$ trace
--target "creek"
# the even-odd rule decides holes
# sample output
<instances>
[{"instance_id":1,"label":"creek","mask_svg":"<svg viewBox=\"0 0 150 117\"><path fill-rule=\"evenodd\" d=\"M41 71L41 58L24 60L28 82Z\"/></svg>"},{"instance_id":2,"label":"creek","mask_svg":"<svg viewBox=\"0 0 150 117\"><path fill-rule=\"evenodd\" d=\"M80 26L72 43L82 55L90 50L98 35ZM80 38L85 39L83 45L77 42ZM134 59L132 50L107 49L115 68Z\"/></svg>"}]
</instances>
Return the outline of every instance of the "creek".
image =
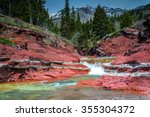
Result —
<instances>
[{"instance_id":1,"label":"creek","mask_svg":"<svg viewBox=\"0 0 150 117\"><path fill-rule=\"evenodd\" d=\"M104 69L101 65L101 62L98 62L90 63L86 61L81 62L81 63L87 66L90 70L89 74L78 76L77 76L63 80L54 82L48 82L44 81L40 82L20 83L4 83L0 84L0 99L3 100L75 100L98 99L110 99L108 100L117 99L150 99L149 97L140 95L138 94L133 94L129 92L117 91L106 90L101 88L98 89L94 88L86 87L81 88L73 87L74 86L80 81L81 81L93 78L93 79L100 78L104 73Z\"/></svg>"}]
</instances>

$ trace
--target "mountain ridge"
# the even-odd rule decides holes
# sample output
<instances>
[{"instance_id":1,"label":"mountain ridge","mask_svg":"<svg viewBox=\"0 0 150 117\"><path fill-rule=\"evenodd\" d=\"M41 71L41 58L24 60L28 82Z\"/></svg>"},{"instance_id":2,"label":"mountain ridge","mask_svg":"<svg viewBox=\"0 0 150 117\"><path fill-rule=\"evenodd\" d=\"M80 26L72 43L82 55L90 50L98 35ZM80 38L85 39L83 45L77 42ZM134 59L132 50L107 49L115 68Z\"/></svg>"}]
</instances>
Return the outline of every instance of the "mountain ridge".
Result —
<instances>
[{"instance_id":1,"label":"mountain ridge","mask_svg":"<svg viewBox=\"0 0 150 117\"><path fill-rule=\"evenodd\" d=\"M150 4L146 4L144 5L138 6L135 8L129 10L121 8L113 8L105 6L101 6L103 7L105 11L108 16L118 16L122 15L125 11L132 11L139 12L139 10L144 12L144 11L150 7ZM87 4L86 5L79 7L75 8L76 14L80 13L79 14L81 19L81 22L85 22L93 18L94 14L96 8L93 7ZM58 12L56 13L51 14L52 19L55 21L61 18L61 11L63 10L58 10L60 11L56 11Z\"/></svg>"},{"instance_id":2,"label":"mountain ridge","mask_svg":"<svg viewBox=\"0 0 150 117\"><path fill-rule=\"evenodd\" d=\"M96 8L95 8L91 6L86 4L86 5L79 7L75 8L76 14L80 13L79 14L81 19L81 22L85 22L91 19L92 17L93 19L94 13ZM103 5L104 10L105 10L107 15L110 16L116 16L114 15L119 16L126 11L126 9L116 8L111 8L104 6ZM61 17L61 11L63 10L59 10L59 11L56 12L58 13L54 13L51 15L52 19L56 20L54 19L60 19Z\"/></svg>"}]
</instances>

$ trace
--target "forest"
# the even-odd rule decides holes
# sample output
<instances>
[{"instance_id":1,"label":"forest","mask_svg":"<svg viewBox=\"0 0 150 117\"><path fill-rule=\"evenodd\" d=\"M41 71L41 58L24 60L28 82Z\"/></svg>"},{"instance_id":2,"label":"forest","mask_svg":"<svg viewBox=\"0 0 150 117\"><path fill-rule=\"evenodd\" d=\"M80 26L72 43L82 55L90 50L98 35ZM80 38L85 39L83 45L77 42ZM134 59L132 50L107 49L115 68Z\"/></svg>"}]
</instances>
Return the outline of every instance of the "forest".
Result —
<instances>
[{"instance_id":1,"label":"forest","mask_svg":"<svg viewBox=\"0 0 150 117\"><path fill-rule=\"evenodd\" d=\"M69 0L65 0L65 4L64 9L61 10L61 21L60 25L54 22L49 12L45 7L46 0L0 0L0 13L9 16L13 18L17 18L29 23L35 25L46 28L47 29L61 36L66 38L71 42L72 42L80 54L87 55L92 54L90 55L95 54L97 41L98 41L104 37L112 33L116 34L115 32L125 27L130 26L132 25L133 21L133 16L132 18L131 12L125 12L120 16L115 16L111 17L107 15L103 8L99 4L97 7L95 11L93 19L88 20L90 21L85 22L81 22L79 13L76 13L74 6L70 7L69 2ZM119 24L119 26L117 25L115 24Z\"/></svg>"}]
</instances>

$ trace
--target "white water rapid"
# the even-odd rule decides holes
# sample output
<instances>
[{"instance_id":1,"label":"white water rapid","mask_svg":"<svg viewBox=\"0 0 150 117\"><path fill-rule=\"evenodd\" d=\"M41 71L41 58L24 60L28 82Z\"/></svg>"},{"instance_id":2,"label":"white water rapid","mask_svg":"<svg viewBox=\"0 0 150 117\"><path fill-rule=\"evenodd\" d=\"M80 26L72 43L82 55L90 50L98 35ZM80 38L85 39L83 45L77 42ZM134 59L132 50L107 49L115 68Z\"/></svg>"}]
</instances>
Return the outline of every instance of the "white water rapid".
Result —
<instances>
[{"instance_id":1,"label":"white water rapid","mask_svg":"<svg viewBox=\"0 0 150 117\"><path fill-rule=\"evenodd\" d=\"M102 76L104 73L104 68L100 65L102 64L98 62L93 64L91 63L89 63L85 61L81 63L86 66L90 69L89 75L91 75Z\"/></svg>"}]
</instances>

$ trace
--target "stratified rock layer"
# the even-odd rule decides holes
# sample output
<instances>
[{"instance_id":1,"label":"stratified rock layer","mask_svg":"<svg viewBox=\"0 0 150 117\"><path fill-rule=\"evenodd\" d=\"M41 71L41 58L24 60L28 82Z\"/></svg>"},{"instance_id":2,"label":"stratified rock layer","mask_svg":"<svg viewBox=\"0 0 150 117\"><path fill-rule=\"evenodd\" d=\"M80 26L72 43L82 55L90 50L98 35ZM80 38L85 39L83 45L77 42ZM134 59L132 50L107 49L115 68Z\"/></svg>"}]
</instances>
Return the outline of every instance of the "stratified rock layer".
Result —
<instances>
[{"instance_id":1,"label":"stratified rock layer","mask_svg":"<svg viewBox=\"0 0 150 117\"><path fill-rule=\"evenodd\" d=\"M139 43L137 37L135 36L134 38L130 38L125 35L126 36L120 35L122 36L101 41L99 44L99 48L98 48L101 55L101 52L107 54L105 55L115 56L116 58L110 63L102 64L105 69L105 75L96 80L91 79L86 81L79 82L76 86L87 86L98 87L102 87L108 90L124 90L135 91L139 93L149 95L150 97L150 40L148 37L146 40Z\"/></svg>"},{"instance_id":2,"label":"stratified rock layer","mask_svg":"<svg viewBox=\"0 0 150 117\"><path fill-rule=\"evenodd\" d=\"M150 79L146 77L133 77L125 76L127 77L116 76L112 76L106 75L104 76L103 76L97 80L93 80L93 79L85 81L80 82L77 86L86 86L99 87L103 87L104 89L111 90L125 90L134 91L142 94L149 95L150 95Z\"/></svg>"},{"instance_id":3,"label":"stratified rock layer","mask_svg":"<svg viewBox=\"0 0 150 117\"><path fill-rule=\"evenodd\" d=\"M80 57L77 53L73 46L56 35L55 35L51 33L46 33L43 31L39 32L30 30L7 25L5 24L0 24L0 30L1 34L0 37L3 39L8 38L13 44L14 42L14 46L9 46L1 44L0 45L0 82L16 81L39 80L44 80L53 81L74 76L74 75L85 74L89 71L88 68L78 63L80 61Z\"/></svg>"}]
</instances>

